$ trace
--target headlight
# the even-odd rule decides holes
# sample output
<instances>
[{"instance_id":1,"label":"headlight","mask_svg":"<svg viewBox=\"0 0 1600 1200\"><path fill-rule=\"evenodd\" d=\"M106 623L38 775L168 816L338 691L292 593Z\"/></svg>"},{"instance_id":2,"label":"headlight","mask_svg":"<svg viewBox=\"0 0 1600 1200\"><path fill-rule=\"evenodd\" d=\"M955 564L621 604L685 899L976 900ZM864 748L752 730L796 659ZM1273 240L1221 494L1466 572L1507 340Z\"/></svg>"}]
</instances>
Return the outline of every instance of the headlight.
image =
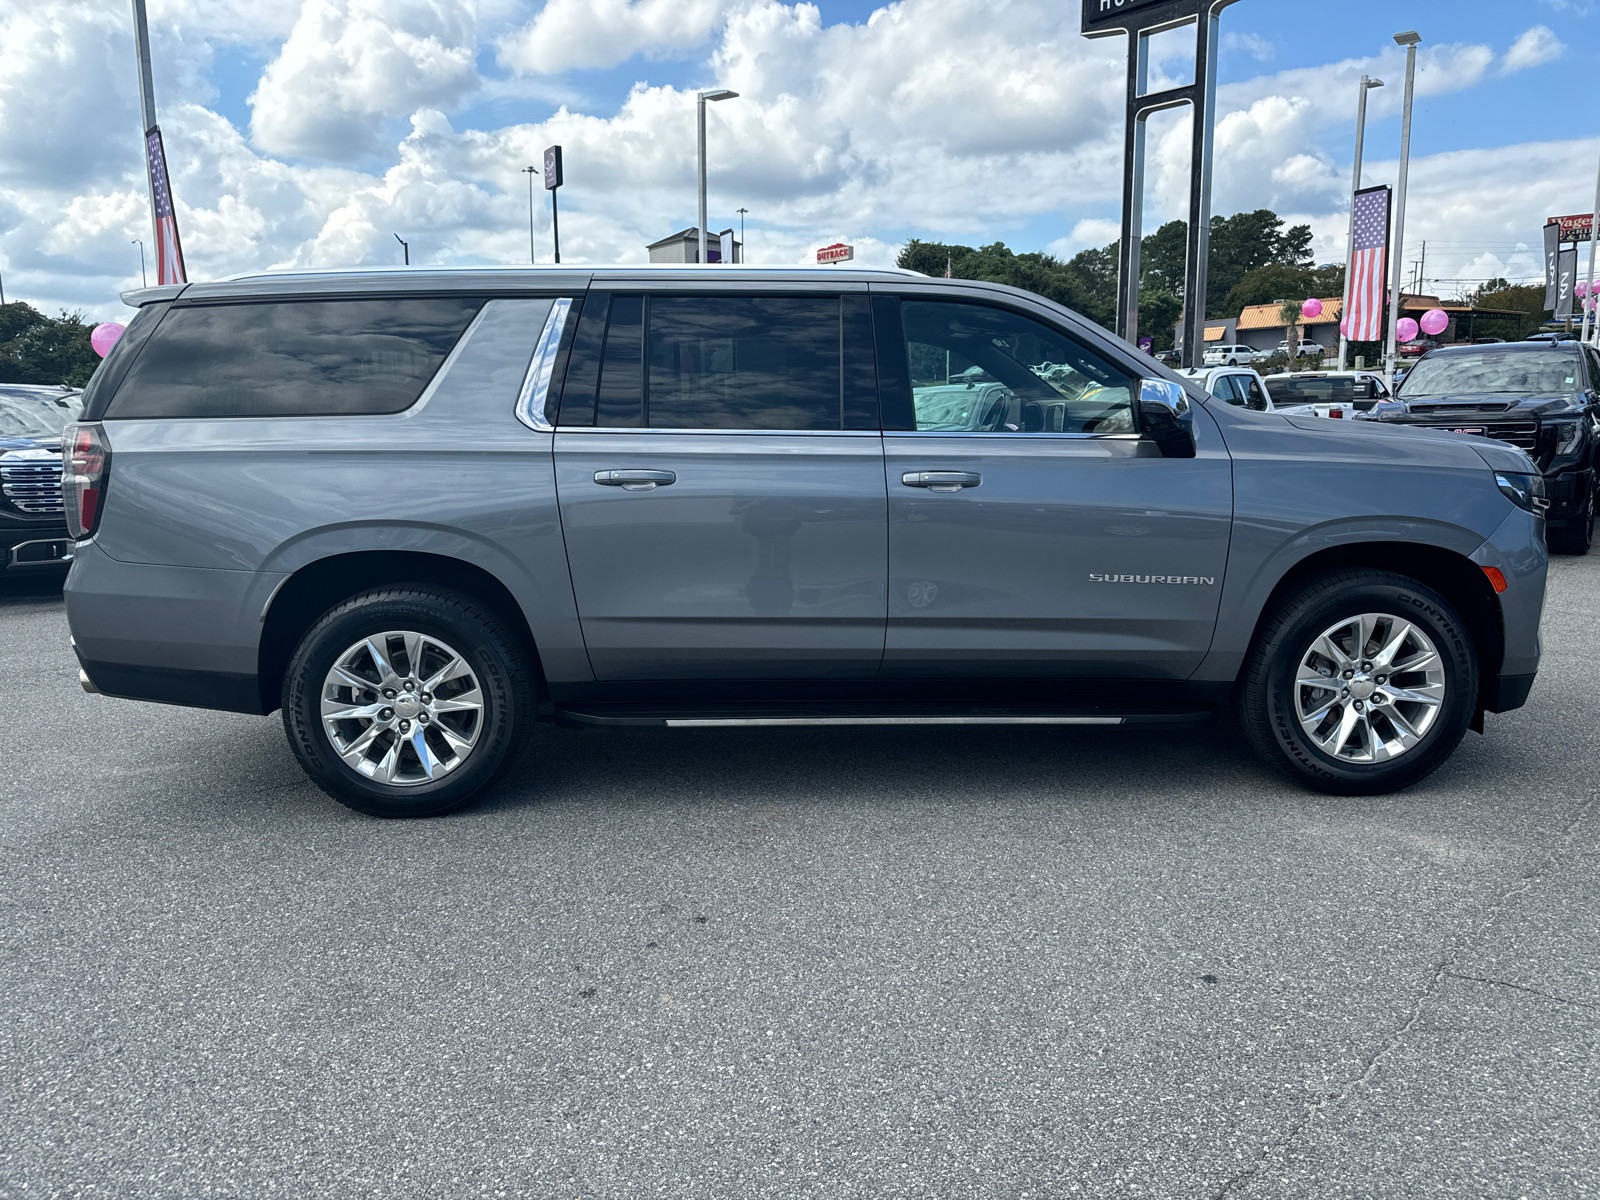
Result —
<instances>
[{"instance_id":1,"label":"headlight","mask_svg":"<svg viewBox=\"0 0 1600 1200\"><path fill-rule=\"evenodd\" d=\"M1545 485L1542 475L1501 472L1495 472L1495 481L1504 495L1519 507L1541 517L1550 504L1545 497Z\"/></svg>"},{"instance_id":2,"label":"headlight","mask_svg":"<svg viewBox=\"0 0 1600 1200\"><path fill-rule=\"evenodd\" d=\"M1559 421L1553 423L1556 439L1555 455L1562 456L1573 453L1576 448L1582 433L1582 424L1578 421Z\"/></svg>"}]
</instances>

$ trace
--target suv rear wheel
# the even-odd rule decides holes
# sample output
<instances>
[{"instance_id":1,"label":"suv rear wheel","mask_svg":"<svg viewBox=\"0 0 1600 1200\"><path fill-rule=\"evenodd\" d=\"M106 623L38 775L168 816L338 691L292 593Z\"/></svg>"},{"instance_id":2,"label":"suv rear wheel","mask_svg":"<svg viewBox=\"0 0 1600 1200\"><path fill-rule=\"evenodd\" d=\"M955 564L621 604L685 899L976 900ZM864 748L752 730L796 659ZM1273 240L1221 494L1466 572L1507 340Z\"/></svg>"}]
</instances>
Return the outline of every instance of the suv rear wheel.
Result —
<instances>
[{"instance_id":1,"label":"suv rear wheel","mask_svg":"<svg viewBox=\"0 0 1600 1200\"><path fill-rule=\"evenodd\" d=\"M1378 570L1332 574L1312 583L1286 602L1263 629L1247 661L1239 701L1241 725L1256 750L1267 762L1299 782L1322 792L1351 795L1383 794L1411 785L1432 772L1455 750L1478 702L1478 667L1475 647L1461 618L1439 594L1409 578Z\"/></svg>"},{"instance_id":2,"label":"suv rear wheel","mask_svg":"<svg viewBox=\"0 0 1600 1200\"><path fill-rule=\"evenodd\" d=\"M1593 532L1596 516L1596 482L1591 479L1578 517L1573 524L1564 528L1548 530L1547 538L1550 550L1556 553L1579 556L1587 555L1593 543Z\"/></svg>"},{"instance_id":3,"label":"suv rear wheel","mask_svg":"<svg viewBox=\"0 0 1600 1200\"><path fill-rule=\"evenodd\" d=\"M533 722L533 694L519 645L493 616L464 595L426 585L395 585L354 596L325 613L302 638L286 670L282 699L283 722L296 756L318 786L347 806L376 817L410 817L439 815L467 803L509 766Z\"/></svg>"}]
</instances>

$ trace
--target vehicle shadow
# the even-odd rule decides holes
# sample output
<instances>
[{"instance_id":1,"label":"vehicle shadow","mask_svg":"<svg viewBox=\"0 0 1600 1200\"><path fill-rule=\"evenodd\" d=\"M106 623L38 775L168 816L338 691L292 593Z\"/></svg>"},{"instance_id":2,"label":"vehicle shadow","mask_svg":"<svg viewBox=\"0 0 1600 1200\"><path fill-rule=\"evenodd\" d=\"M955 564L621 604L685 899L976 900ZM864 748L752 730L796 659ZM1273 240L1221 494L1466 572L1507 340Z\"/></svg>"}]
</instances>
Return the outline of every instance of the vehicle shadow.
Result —
<instances>
[{"instance_id":1,"label":"vehicle shadow","mask_svg":"<svg viewBox=\"0 0 1600 1200\"><path fill-rule=\"evenodd\" d=\"M52 603L61 604L63 600L62 591L66 572L55 571L46 573L15 575L0 575L0 609L23 606L36 607Z\"/></svg>"}]
</instances>

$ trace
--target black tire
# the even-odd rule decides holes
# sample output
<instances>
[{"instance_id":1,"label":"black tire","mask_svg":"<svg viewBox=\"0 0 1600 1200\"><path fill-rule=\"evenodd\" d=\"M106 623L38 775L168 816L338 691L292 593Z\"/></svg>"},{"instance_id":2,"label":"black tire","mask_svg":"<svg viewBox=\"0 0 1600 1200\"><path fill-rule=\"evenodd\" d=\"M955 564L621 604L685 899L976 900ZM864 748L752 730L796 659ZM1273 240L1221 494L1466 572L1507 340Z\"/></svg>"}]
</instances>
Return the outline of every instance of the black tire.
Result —
<instances>
[{"instance_id":1,"label":"black tire","mask_svg":"<svg viewBox=\"0 0 1600 1200\"><path fill-rule=\"evenodd\" d=\"M312 780L331 797L364 814L387 818L436 816L464 806L509 768L531 733L536 709L535 690L523 648L496 617L468 596L428 584L399 584L378 588L341 602L318 619L300 641L287 667L282 692L283 724L294 753ZM348 648L365 638L395 630L412 631L442 641L456 652L474 675L483 709L473 719L477 740L458 765L436 781L395 785L366 777L342 760L321 720L322 689L334 664Z\"/></svg>"},{"instance_id":2,"label":"black tire","mask_svg":"<svg viewBox=\"0 0 1600 1200\"><path fill-rule=\"evenodd\" d=\"M1548 530L1547 541L1551 552L1565 555L1578 556L1587 555L1592 547L1597 502L1595 481L1590 479L1580 516L1571 526Z\"/></svg>"},{"instance_id":3,"label":"black tire","mask_svg":"<svg viewBox=\"0 0 1600 1200\"><path fill-rule=\"evenodd\" d=\"M1476 648L1464 622L1444 598L1413 579L1385 571L1349 570L1317 578L1288 599L1264 625L1247 658L1237 699L1240 724L1252 746L1266 762L1300 784L1322 792L1343 795L1381 795L1410 786L1431 773L1455 751L1477 708L1479 673ZM1368 613L1403 618L1430 639L1443 667L1444 697L1431 724L1413 747L1384 762L1359 762L1340 759L1320 748L1302 726L1296 709L1297 671L1318 636L1339 622ZM1382 711L1369 702L1369 724L1393 731Z\"/></svg>"}]
</instances>

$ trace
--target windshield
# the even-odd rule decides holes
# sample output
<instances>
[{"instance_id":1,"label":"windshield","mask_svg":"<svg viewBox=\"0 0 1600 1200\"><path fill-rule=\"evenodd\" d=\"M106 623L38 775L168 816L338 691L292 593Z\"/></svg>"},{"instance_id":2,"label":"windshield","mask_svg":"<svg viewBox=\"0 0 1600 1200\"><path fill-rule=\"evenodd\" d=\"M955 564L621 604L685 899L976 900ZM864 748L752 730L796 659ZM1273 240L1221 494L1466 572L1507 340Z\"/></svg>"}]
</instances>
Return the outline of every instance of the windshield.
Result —
<instances>
[{"instance_id":1,"label":"windshield","mask_svg":"<svg viewBox=\"0 0 1600 1200\"><path fill-rule=\"evenodd\" d=\"M10 438L25 437L54 439L60 435L64 426L75 418L72 412L35 400L18 399L0 395L0 437Z\"/></svg>"},{"instance_id":2,"label":"windshield","mask_svg":"<svg viewBox=\"0 0 1600 1200\"><path fill-rule=\"evenodd\" d=\"M1505 394L1548 395L1578 391L1579 360L1576 354L1566 349L1511 350L1486 347L1482 350L1449 353L1423 359L1408 373L1399 391L1401 400L1410 400L1459 394Z\"/></svg>"}]
</instances>

